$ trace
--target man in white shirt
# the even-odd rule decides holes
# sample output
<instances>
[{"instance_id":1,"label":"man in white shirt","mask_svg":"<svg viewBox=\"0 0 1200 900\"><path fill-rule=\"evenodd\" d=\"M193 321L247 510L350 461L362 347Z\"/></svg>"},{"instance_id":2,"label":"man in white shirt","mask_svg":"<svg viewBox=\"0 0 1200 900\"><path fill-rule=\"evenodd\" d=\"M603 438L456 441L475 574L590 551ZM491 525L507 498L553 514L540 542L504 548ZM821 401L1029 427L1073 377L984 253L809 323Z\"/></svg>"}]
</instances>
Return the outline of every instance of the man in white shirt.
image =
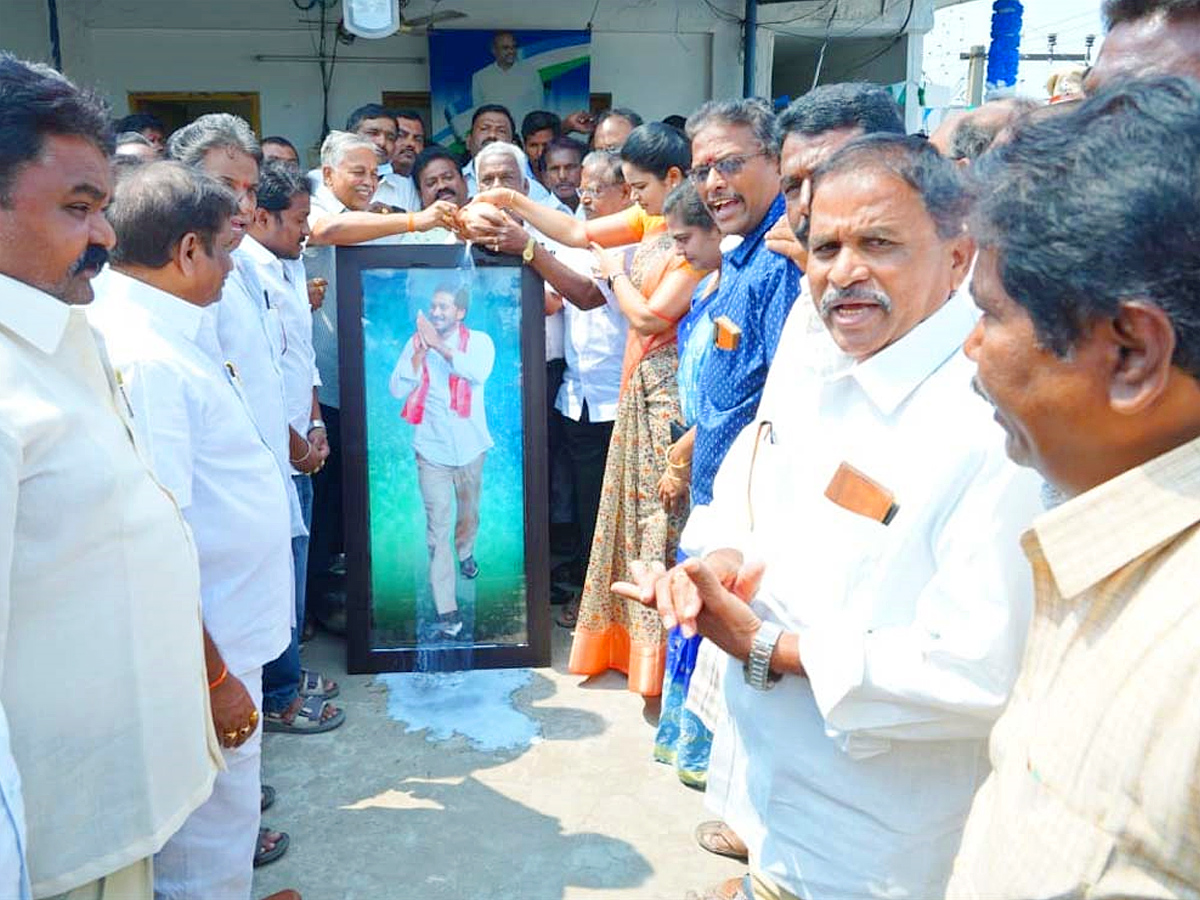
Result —
<instances>
[{"instance_id":1,"label":"man in white shirt","mask_svg":"<svg viewBox=\"0 0 1200 900\"><path fill-rule=\"evenodd\" d=\"M293 538L307 535L297 491L291 479L291 446L281 360L284 344L280 312L259 280L256 259L251 247L261 256L265 251L245 230L254 217L261 151L254 135L245 121L227 114L209 114L174 132L168 142L169 156L219 179L233 191L240 207L232 220L234 270L224 284L220 302L207 307L204 314L212 319L218 343L206 347L218 364L232 363L236 368L257 429L274 455L289 495L289 525ZM310 728L335 727L343 721L344 713L326 701L338 691L335 684L319 691L313 704L299 711ZM273 731L280 725L277 709L267 723Z\"/></svg>"},{"instance_id":2,"label":"man in white shirt","mask_svg":"<svg viewBox=\"0 0 1200 900\"><path fill-rule=\"evenodd\" d=\"M195 535L213 704L218 717L226 706L245 712L240 725L224 725L218 735L225 750L225 770L218 775L210 799L194 812L154 859L156 897L248 899L259 828L262 668L288 645L292 618L291 559L288 485L255 422L236 364L221 361L214 323L204 308L218 300L232 264L234 199L223 185L192 167L161 162L129 173L118 185L108 213L119 243L89 315L104 337L134 415L134 427L158 477L173 494Z\"/></svg>"},{"instance_id":3,"label":"man in white shirt","mask_svg":"<svg viewBox=\"0 0 1200 900\"><path fill-rule=\"evenodd\" d=\"M0 709L0 801L0 897L46 897L74 890L147 900L152 896L151 857L210 793L221 757L211 724L244 726L249 704L229 720L225 698L234 687L213 689L211 708L205 666L196 552L186 523L170 494L153 475L134 443L129 408L100 341L88 324L84 306L92 300L90 280L104 264L116 238L104 214L110 190L108 107L51 69L0 55L0 122L7 148L0 165L0 473ZM23 809L28 812L28 844L24 840Z\"/></svg>"},{"instance_id":4,"label":"man in white shirt","mask_svg":"<svg viewBox=\"0 0 1200 900\"><path fill-rule=\"evenodd\" d=\"M522 115L527 112L544 108L545 88L539 70L533 63L518 61L518 45L514 34L509 31L497 31L493 36L491 49L495 61L472 74L471 102L478 106L485 104L499 104Z\"/></svg>"},{"instance_id":5,"label":"man in white shirt","mask_svg":"<svg viewBox=\"0 0 1200 900\"><path fill-rule=\"evenodd\" d=\"M367 139L376 146L378 183L372 202L374 208L394 212L408 212L420 209L419 198L412 180L407 173L396 173L392 159L396 148L398 133L397 119L392 111L379 104L371 103L358 108L349 115L346 126L346 131Z\"/></svg>"},{"instance_id":6,"label":"man in white shirt","mask_svg":"<svg viewBox=\"0 0 1200 900\"><path fill-rule=\"evenodd\" d=\"M974 793L987 772L985 737L1005 704L1017 671L1030 614L1031 584L1019 561L1016 537L1040 508L1038 480L1009 462L989 407L973 391L961 344L976 320L968 299L958 292L974 253L964 230L966 198L954 165L917 137L877 135L859 138L818 168L813 177L808 275L826 332L795 335L775 356L755 420L739 435L720 467L711 504L694 509L681 544L693 558L658 581L659 608L668 624L699 631L731 656L724 683L730 720L715 736L706 800L748 844L754 897L939 897ZM742 888L730 883L713 896L735 897Z\"/></svg>"},{"instance_id":7,"label":"man in white shirt","mask_svg":"<svg viewBox=\"0 0 1200 900\"><path fill-rule=\"evenodd\" d=\"M300 668L299 638L304 619L309 530L312 520L312 475L321 470L329 453L326 427L320 417L315 385L319 384L312 341L313 320L300 256L309 230L310 198L309 183L296 169L268 162L261 168L253 220L247 224L247 238L239 248L251 260L266 296L269 310L277 315L282 343L280 360L291 479L298 495L305 532L292 538L296 591L295 622L289 647L278 659L264 666L264 730L301 734L326 732L344 722L344 713L326 702L340 691L337 684L318 673Z\"/></svg>"},{"instance_id":8,"label":"man in white shirt","mask_svg":"<svg viewBox=\"0 0 1200 900\"><path fill-rule=\"evenodd\" d=\"M430 588L438 615L438 631L452 639L464 628L456 597L457 574L473 580L480 570L473 554L478 527L484 457L493 444L486 422L485 385L494 365L495 349L491 338L484 332L468 329L463 322L469 309L469 288L447 283L434 289L428 315L418 311L416 332L406 343L390 379L390 392L404 403L400 416L415 427L413 442L418 472L418 481L425 507Z\"/></svg>"},{"instance_id":9,"label":"man in white shirt","mask_svg":"<svg viewBox=\"0 0 1200 900\"><path fill-rule=\"evenodd\" d=\"M515 122L507 107L492 103L479 106L473 114L471 131L468 135L466 143L472 158L462 170L471 197L478 192L475 157L486 146L497 141L515 145L514 138L516 131ZM555 198L537 178L524 152L517 148L523 173L530 183L528 195L537 202L570 213L571 209Z\"/></svg>"}]
</instances>

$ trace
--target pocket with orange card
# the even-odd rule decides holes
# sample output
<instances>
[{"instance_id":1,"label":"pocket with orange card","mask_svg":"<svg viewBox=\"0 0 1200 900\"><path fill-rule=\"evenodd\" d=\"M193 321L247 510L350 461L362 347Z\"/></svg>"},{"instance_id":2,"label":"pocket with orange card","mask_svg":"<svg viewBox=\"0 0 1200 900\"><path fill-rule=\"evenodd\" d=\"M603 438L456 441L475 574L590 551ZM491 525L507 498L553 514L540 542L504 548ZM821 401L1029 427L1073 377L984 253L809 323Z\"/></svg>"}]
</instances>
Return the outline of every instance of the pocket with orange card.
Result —
<instances>
[{"instance_id":1,"label":"pocket with orange card","mask_svg":"<svg viewBox=\"0 0 1200 900\"><path fill-rule=\"evenodd\" d=\"M826 498L846 510L886 525L891 523L899 508L891 491L848 463L841 462L824 493Z\"/></svg>"}]
</instances>

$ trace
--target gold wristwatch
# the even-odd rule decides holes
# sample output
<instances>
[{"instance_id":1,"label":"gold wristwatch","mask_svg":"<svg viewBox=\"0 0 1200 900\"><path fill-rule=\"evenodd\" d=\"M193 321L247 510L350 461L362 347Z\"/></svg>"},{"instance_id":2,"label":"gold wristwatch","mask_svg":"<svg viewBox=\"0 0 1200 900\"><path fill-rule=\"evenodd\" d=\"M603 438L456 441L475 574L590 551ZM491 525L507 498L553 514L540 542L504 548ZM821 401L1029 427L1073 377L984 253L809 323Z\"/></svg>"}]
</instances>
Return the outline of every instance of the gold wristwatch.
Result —
<instances>
[{"instance_id":1,"label":"gold wristwatch","mask_svg":"<svg viewBox=\"0 0 1200 900\"><path fill-rule=\"evenodd\" d=\"M536 239L530 236L522 252L522 259L525 264L529 264L533 261L536 244Z\"/></svg>"}]
</instances>

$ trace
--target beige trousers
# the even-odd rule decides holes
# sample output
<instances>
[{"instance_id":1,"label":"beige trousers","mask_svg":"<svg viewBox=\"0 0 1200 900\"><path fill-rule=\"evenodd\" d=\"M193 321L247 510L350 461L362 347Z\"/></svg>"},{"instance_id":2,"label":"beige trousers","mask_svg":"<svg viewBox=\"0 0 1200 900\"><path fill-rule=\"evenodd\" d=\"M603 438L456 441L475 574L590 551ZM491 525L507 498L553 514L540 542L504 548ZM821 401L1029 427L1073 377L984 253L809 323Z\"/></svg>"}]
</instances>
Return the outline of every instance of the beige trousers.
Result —
<instances>
[{"instance_id":1,"label":"beige trousers","mask_svg":"<svg viewBox=\"0 0 1200 900\"><path fill-rule=\"evenodd\" d=\"M152 857L147 857L113 873L63 893L55 895L45 900L153 900L153 876Z\"/></svg>"},{"instance_id":2,"label":"beige trousers","mask_svg":"<svg viewBox=\"0 0 1200 900\"><path fill-rule=\"evenodd\" d=\"M448 466L430 462L417 454L418 480L426 515L426 541L429 554L429 579L432 596L438 613L443 615L457 611L456 593L458 564L473 554L475 541L478 532L482 471L485 454L462 466ZM451 545L451 527L453 523L453 552Z\"/></svg>"}]
</instances>

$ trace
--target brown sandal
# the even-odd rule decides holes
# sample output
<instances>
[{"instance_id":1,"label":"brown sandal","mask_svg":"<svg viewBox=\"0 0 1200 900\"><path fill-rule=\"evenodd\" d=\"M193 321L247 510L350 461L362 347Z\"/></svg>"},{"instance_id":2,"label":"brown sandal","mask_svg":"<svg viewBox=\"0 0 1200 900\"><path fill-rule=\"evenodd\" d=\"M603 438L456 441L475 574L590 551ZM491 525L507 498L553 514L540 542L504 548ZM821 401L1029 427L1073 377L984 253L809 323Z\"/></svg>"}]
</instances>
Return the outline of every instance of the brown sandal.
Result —
<instances>
[{"instance_id":1,"label":"brown sandal","mask_svg":"<svg viewBox=\"0 0 1200 900\"><path fill-rule=\"evenodd\" d=\"M745 844L735 832L721 820L711 820L700 823L695 830L695 837L700 846L708 852L738 860L744 863L748 861L748 850Z\"/></svg>"},{"instance_id":2,"label":"brown sandal","mask_svg":"<svg viewBox=\"0 0 1200 900\"><path fill-rule=\"evenodd\" d=\"M555 620L558 625L569 630L575 628L578 620L580 601L578 597L575 597L562 607Z\"/></svg>"}]
</instances>

